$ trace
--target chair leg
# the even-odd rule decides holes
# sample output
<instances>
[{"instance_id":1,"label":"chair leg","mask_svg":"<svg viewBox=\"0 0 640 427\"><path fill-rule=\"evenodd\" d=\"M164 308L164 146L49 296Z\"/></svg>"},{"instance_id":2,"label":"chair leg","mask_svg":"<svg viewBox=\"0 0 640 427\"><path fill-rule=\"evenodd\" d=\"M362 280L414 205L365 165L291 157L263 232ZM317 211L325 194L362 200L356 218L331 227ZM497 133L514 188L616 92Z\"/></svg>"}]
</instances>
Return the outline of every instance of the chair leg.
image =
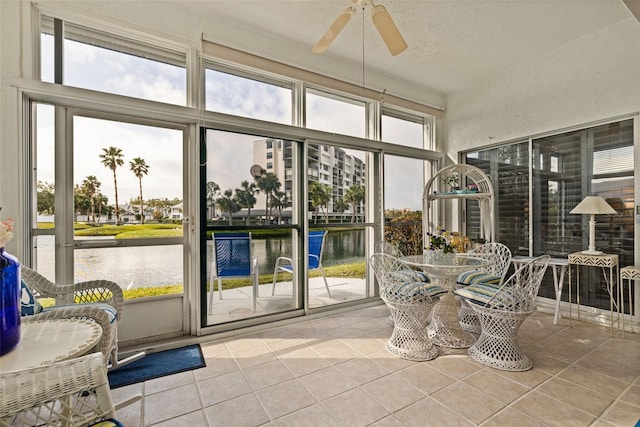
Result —
<instances>
[{"instance_id":1,"label":"chair leg","mask_svg":"<svg viewBox=\"0 0 640 427\"><path fill-rule=\"evenodd\" d=\"M209 297L208 306L208 313L211 314L212 312L213 301L213 297L215 292L215 280L212 278L210 281Z\"/></svg>"},{"instance_id":2,"label":"chair leg","mask_svg":"<svg viewBox=\"0 0 640 427\"><path fill-rule=\"evenodd\" d=\"M107 369L110 371L118 368L143 358L147 354L143 351L139 352L120 360L118 358L118 347L116 343L111 351L109 360L111 364L108 364ZM117 344L117 335L113 338Z\"/></svg>"},{"instance_id":3,"label":"chair leg","mask_svg":"<svg viewBox=\"0 0 640 427\"><path fill-rule=\"evenodd\" d=\"M326 278L325 273L321 264L320 263L319 268L320 270L322 275L327 292L329 297L331 298L331 294L330 292L328 283Z\"/></svg>"},{"instance_id":4,"label":"chair leg","mask_svg":"<svg viewBox=\"0 0 640 427\"><path fill-rule=\"evenodd\" d=\"M218 283L218 287L219 299L222 300L222 279L220 278L219 277L217 281Z\"/></svg>"},{"instance_id":5,"label":"chair leg","mask_svg":"<svg viewBox=\"0 0 640 427\"><path fill-rule=\"evenodd\" d=\"M253 276L253 307L252 309L254 314L256 312L257 306L257 299L259 295L259 286L258 275L254 273Z\"/></svg>"},{"instance_id":6,"label":"chair leg","mask_svg":"<svg viewBox=\"0 0 640 427\"><path fill-rule=\"evenodd\" d=\"M275 294L275 289L277 277L278 267L277 262L276 265L274 268L273 278L272 291L272 296L276 295Z\"/></svg>"},{"instance_id":7,"label":"chair leg","mask_svg":"<svg viewBox=\"0 0 640 427\"><path fill-rule=\"evenodd\" d=\"M116 362L112 362L108 369L110 371L131 363L141 359L146 356L146 353L143 351L134 354L123 359L119 360L117 358L117 353L116 356L112 359Z\"/></svg>"}]
</instances>

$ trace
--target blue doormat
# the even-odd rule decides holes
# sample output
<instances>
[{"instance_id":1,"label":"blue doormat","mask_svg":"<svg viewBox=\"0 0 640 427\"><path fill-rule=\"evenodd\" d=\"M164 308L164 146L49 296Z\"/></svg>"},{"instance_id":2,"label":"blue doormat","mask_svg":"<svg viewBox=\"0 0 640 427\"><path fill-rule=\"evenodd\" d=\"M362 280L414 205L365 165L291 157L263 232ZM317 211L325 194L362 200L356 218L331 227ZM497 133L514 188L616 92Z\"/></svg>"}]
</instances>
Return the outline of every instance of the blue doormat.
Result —
<instances>
[{"instance_id":1,"label":"blue doormat","mask_svg":"<svg viewBox=\"0 0 640 427\"><path fill-rule=\"evenodd\" d=\"M116 369L108 373L110 388L113 389L156 378L199 368L206 366L200 345L197 344L189 346L148 354L141 359Z\"/></svg>"}]
</instances>

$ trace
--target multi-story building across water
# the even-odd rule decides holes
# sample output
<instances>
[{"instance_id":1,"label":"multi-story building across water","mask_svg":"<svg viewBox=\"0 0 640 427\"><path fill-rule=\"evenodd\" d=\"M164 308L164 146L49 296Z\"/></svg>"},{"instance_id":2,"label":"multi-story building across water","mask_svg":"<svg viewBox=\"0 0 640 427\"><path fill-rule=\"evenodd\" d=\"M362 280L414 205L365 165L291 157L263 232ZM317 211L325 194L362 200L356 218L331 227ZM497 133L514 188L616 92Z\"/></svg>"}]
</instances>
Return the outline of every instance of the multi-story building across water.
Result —
<instances>
[{"instance_id":1,"label":"multi-story building across water","mask_svg":"<svg viewBox=\"0 0 640 427\"><path fill-rule=\"evenodd\" d=\"M358 185L365 186L365 164L363 160L338 147L315 144L310 144L308 149L307 170L309 183L315 181L325 185L331 188L331 199L327 205L329 218L336 219L340 217L351 218L353 206L349 206L345 212L338 212L333 205L339 200L344 198L347 191L351 186ZM284 191L289 202L287 207L283 211L283 217L290 217L293 183L293 173L292 144L290 140L270 139L254 141L254 164L260 165L266 173L273 173L282 185L279 191ZM256 207L260 208L265 205L265 197L264 193L257 193ZM357 206L356 217L363 215L363 206ZM309 206L310 212L315 208Z\"/></svg>"}]
</instances>

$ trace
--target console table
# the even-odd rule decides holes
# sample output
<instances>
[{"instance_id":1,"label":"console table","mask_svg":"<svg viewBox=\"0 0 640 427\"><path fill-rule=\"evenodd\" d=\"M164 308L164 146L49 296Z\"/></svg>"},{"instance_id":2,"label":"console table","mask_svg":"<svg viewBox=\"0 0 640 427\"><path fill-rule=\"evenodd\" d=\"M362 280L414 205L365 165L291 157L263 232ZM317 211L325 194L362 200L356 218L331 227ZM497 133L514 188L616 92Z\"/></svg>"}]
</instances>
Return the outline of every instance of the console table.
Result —
<instances>
[{"instance_id":1,"label":"console table","mask_svg":"<svg viewBox=\"0 0 640 427\"><path fill-rule=\"evenodd\" d=\"M613 337L614 331L614 305L617 315L616 319L618 328L620 328L620 285L618 268L619 264L619 258L617 254L586 255L581 252L576 252L568 255L569 279L569 316L571 322L572 316L572 301L571 297L572 281L572 266L576 265L576 296L578 319L580 321L580 281L579 266L585 266L598 267L602 269L604 278L606 283L610 301L610 318L611 334ZM608 268L608 280L605 272Z\"/></svg>"},{"instance_id":2,"label":"console table","mask_svg":"<svg viewBox=\"0 0 640 427\"><path fill-rule=\"evenodd\" d=\"M0 358L0 372L29 368L74 358L88 353L95 349L102 336L102 327L93 321L77 319L59 319L55 320L49 320L25 322L21 325L21 341L14 349Z\"/></svg>"},{"instance_id":3,"label":"console table","mask_svg":"<svg viewBox=\"0 0 640 427\"><path fill-rule=\"evenodd\" d=\"M563 287L565 274L568 266L568 260L564 258L550 258L549 264L552 268L555 294L556 298L554 318L553 324L557 325L560 314L560 306ZM536 259L536 257L522 256L515 256L511 259L516 269L526 263ZM559 272L557 271L559 266Z\"/></svg>"}]
</instances>

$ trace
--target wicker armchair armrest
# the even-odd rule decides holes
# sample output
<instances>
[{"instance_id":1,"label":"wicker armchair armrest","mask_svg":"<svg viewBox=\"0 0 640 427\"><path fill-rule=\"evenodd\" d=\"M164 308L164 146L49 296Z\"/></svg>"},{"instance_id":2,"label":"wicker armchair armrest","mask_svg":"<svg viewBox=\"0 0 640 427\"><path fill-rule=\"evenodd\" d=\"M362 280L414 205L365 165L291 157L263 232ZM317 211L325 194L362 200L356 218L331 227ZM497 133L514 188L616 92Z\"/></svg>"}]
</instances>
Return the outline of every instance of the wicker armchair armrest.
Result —
<instances>
[{"instance_id":1,"label":"wicker armchair armrest","mask_svg":"<svg viewBox=\"0 0 640 427\"><path fill-rule=\"evenodd\" d=\"M74 303L103 302L112 305L118 311L118 319L121 318L124 305L124 301L122 289L114 282L106 280L93 280L67 285L60 285L54 283L34 270L26 266L22 266L22 279L37 297L42 298L56 298L67 304Z\"/></svg>"},{"instance_id":2,"label":"wicker armchair armrest","mask_svg":"<svg viewBox=\"0 0 640 427\"><path fill-rule=\"evenodd\" d=\"M92 280L90 281L80 282L69 285L59 285L58 288L57 296L64 298L65 295L73 294L73 303L79 304L97 302L101 302L106 303L115 307L118 313L118 319L120 319L124 306L123 290L114 282L107 280Z\"/></svg>"}]
</instances>

